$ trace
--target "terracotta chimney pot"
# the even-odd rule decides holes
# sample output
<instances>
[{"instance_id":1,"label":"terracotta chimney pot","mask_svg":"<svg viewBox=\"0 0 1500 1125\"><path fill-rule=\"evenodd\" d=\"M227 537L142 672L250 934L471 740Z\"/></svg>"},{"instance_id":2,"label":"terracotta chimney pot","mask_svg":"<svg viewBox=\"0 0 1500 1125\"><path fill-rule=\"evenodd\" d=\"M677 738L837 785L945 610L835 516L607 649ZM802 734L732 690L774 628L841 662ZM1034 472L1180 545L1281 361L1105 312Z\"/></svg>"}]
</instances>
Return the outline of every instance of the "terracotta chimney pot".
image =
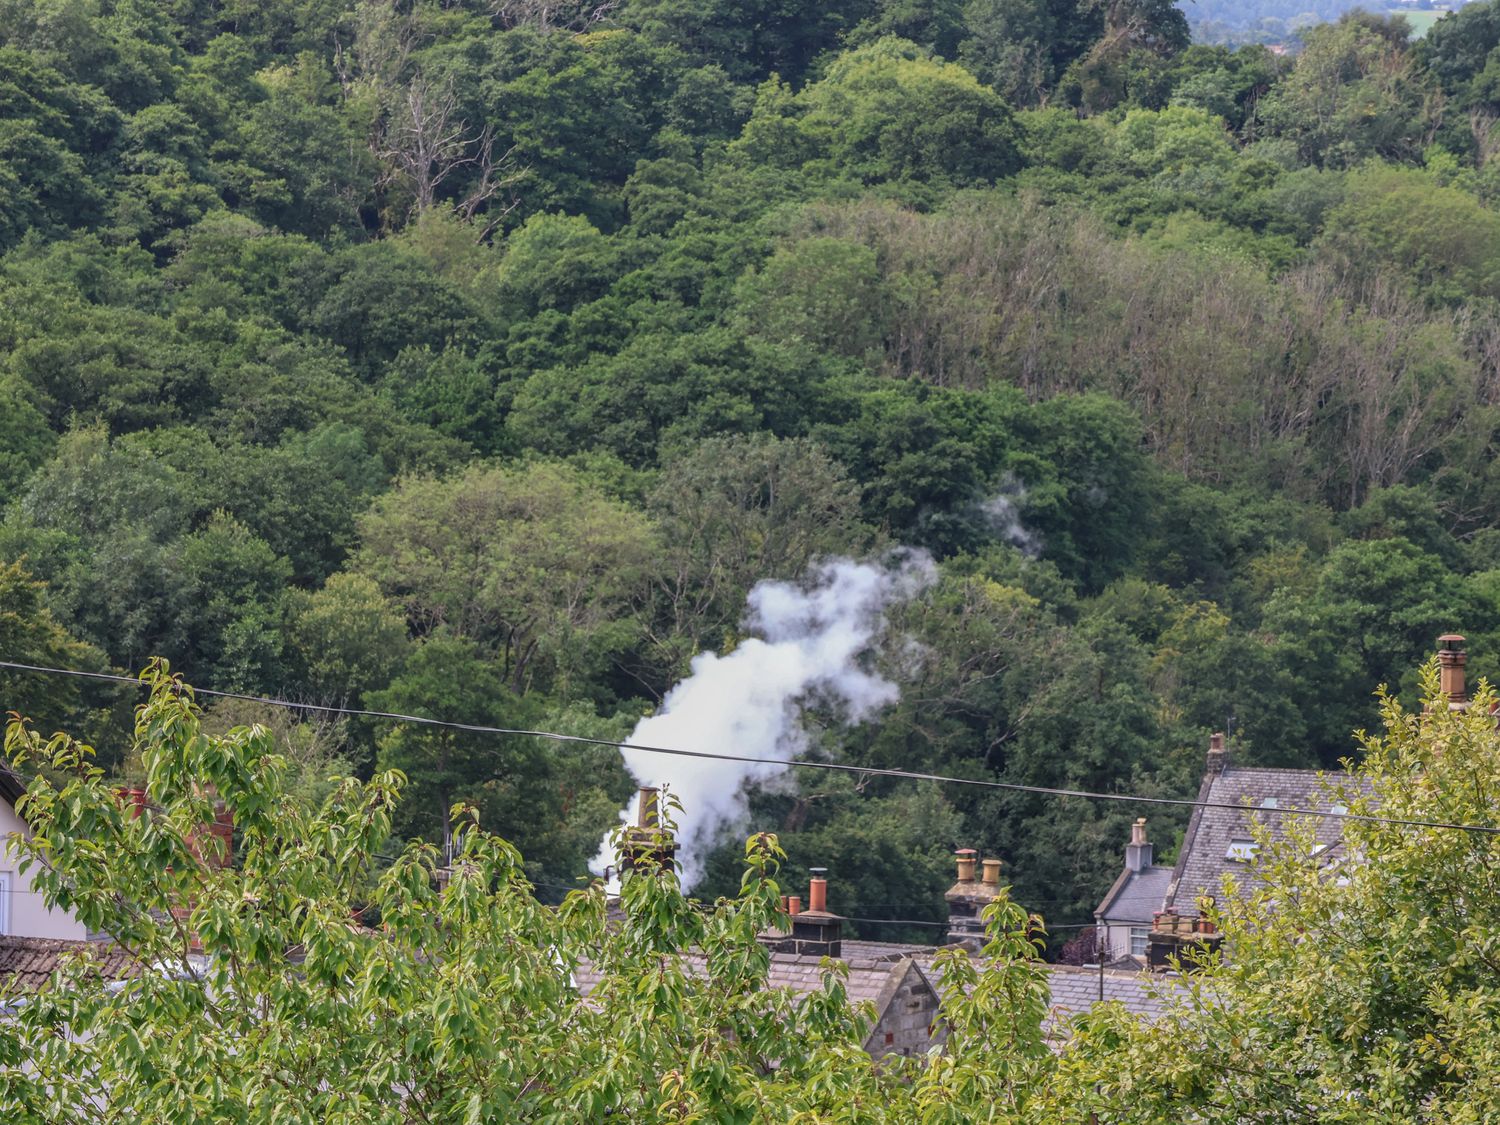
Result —
<instances>
[{"instance_id":1,"label":"terracotta chimney pot","mask_svg":"<svg viewBox=\"0 0 1500 1125\"><path fill-rule=\"evenodd\" d=\"M960 883L972 882L975 876L976 858L977 853L975 849L969 848L957 850L957 878Z\"/></svg>"},{"instance_id":2,"label":"terracotta chimney pot","mask_svg":"<svg viewBox=\"0 0 1500 1125\"><path fill-rule=\"evenodd\" d=\"M1000 879L1000 874L1003 862L997 858L988 858L983 861L983 868L982 883L991 886L998 886Z\"/></svg>"},{"instance_id":3,"label":"terracotta chimney pot","mask_svg":"<svg viewBox=\"0 0 1500 1125\"><path fill-rule=\"evenodd\" d=\"M801 897L793 895L788 897L788 914L794 917L802 912L803 901Z\"/></svg>"},{"instance_id":4,"label":"terracotta chimney pot","mask_svg":"<svg viewBox=\"0 0 1500 1125\"><path fill-rule=\"evenodd\" d=\"M1146 825L1147 823L1146 818L1137 818L1132 827L1131 845L1143 845L1147 843Z\"/></svg>"},{"instance_id":5,"label":"terracotta chimney pot","mask_svg":"<svg viewBox=\"0 0 1500 1125\"><path fill-rule=\"evenodd\" d=\"M1440 688L1451 704L1464 704L1468 702L1465 679L1465 666L1468 658L1465 649L1466 638L1457 634L1445 634L1438 638L1438 658L1440 666Z\"/></svg>"},{"instance_id":6,"label":"terracotta chimney pot","mask_svg":"<svg viewBox=\"0 0 1500 1125\"><path fill-rule=\"evenodd\" d=\"M827 895L826 868L811 868L808 901L808 911L827 913Z\"/></svg>"}]
</instances>

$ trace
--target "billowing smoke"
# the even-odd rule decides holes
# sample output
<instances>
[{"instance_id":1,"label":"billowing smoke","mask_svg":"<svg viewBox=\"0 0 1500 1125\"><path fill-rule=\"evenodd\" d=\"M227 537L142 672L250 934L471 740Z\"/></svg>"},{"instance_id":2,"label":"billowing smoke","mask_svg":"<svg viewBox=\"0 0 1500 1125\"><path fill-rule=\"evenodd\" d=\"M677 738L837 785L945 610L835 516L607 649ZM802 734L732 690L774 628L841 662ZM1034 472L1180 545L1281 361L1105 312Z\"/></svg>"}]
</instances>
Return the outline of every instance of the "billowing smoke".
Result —
<instances>
[{"instance_id":1,"label":"billowing smoke","mask_svg":"<svg viewBox=\"0 0 1500 1125\"><path fill-rule=\"evenodd\" d=\"M898 698L896 685L860 667L859 660L882 630L886 608L915 594L935 578L935 567L926 552L902 552L888 566L842 559L819 564L801 585L775 581L760 582L750 591L744 626L753 634L727 655L704 653L692 659L690 676L670 690L658 712L640 722L626 741L642 745L740 755L786 762L807 748L807 737L800 721L800 705L811 698L831 706L847 722L857 722ZM743 783L778 776L786 767L685 758L622 750L628 770L641 785L666 785L682 802L677 829L679 872L684 889L699 879L705 854L725 832L743 827L747 813ZM616 861L607 837L593 865L595 872ZM621 819L632 823L637 813L634 800Z\"/></svg>"},{"instance_id":2,"label":"billowing smoke","mask_svg":"<svg viewBox=\"0 0 1500 1125\"><path fill-rule=\"evenodd\" d=\"M1039 558L1043 547L1041 536L1025 527L1020 518L1020 512L1026 500L1026 490L1023 484L1008 473L996 495L981 502L980 508L993 533L1003 541L1016 548L1029 558Z\"/></svg>"}]
</instances>

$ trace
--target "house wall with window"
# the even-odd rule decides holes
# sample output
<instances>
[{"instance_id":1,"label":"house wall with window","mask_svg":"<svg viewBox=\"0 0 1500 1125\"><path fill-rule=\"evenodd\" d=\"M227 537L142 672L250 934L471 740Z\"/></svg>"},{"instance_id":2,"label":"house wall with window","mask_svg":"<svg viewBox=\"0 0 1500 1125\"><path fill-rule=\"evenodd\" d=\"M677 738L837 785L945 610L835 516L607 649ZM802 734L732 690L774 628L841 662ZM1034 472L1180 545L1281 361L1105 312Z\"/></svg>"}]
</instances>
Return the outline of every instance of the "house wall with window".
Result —
<instances>
[{"instance_id":1,"label":"house wall with window","mask_svg":"<svg viewBox=\"0 0 1500 1125\"><path fill-rule=\"evenodd\" d=\"M0 935L71 940L83 940L88 936L86 928L67 911L47 908L40 893L32 887L32 871L20 871L21 857L15 853L12 842L16 836L30 836L30 830L16 811L14 802L24 790L12 774L0 779L0 841L4 846L0 851Z\"/></svg>"}]
</instances>

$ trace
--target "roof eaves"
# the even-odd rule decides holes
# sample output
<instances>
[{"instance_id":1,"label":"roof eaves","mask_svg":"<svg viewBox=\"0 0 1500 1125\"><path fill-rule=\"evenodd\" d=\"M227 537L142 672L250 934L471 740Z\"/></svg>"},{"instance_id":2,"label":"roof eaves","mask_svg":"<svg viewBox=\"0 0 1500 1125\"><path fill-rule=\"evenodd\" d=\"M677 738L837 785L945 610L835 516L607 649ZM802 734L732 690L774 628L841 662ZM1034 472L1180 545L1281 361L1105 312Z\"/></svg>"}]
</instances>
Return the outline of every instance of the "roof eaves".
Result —
<instances>
[{"instance_id":1,"label":"roof eaves","mask_svg":"<svg viewBox=\"0 0 1500 1125\"><path fill-rule=\"evenodd\" d=\"M8 766L0 764L0 798L4 798L13 807L27 791L27 785L23 778Z\"/></svg>"}]
</instances>

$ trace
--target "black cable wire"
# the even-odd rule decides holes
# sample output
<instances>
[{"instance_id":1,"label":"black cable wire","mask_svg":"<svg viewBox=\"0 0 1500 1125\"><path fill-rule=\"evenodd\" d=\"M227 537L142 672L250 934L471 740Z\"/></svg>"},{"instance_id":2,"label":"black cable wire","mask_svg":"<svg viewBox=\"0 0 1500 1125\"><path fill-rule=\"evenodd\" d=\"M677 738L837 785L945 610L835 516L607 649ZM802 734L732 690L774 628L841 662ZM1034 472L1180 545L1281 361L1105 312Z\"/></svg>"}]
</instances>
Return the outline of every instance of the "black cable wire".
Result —
<instances>
[{"instance_id":1,"label":"black cable wire","mask_svg":"<svg viewBox=\"0 0 1500 1125\"><path fill-rule=\"evenodd\" d=\"M601 746L660 755L850 773L865 776L961 785L1046 796L1194 808L1209 808L1278 816L1301 816L1408 827L1419 827L1494 835L1500 834L1500 827L1307 809L1249 806L1235 803L1100 792L1033 785L819 761L768 759L748 756L674 749L548 731L476 725L397 713L311 704L204 688L192 688L194 694L233 699L296 710L384 719L476 733L538 738L567 743ZM109 681L146 686L140 678L0 661L0 668Z\"/></svg>"}]
</instances>

